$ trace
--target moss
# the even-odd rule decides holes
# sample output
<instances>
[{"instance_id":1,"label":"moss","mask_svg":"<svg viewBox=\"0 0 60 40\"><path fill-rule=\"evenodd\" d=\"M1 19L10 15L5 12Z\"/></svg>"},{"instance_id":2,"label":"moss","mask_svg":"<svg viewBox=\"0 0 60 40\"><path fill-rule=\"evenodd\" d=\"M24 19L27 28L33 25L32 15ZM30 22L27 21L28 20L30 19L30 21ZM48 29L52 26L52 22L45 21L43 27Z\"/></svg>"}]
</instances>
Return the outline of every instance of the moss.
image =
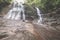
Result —
<instances>
[{"instance_id":1,"label":"moss","mask_svg":"<svg viewBox=\"0 0 60 40\"><path fill-rule=\"evenodd\" d=\"M8 1L5 0L4 1L0 1L0 12L1 12L3 8L9 5L12 0L6 0Z\"/></svg>"},{"instance_id":2,"label":"moss","mask_svg":"<svg viewBox=\"0 0 60 40\"><path fill-rule=\"evenodd\" d=\"M37 14L36 9L34 7L27 4L25 4L25 13L27 18L31 18L32 17L34 19L38 17Z\"/></svg>"}]
</instances>

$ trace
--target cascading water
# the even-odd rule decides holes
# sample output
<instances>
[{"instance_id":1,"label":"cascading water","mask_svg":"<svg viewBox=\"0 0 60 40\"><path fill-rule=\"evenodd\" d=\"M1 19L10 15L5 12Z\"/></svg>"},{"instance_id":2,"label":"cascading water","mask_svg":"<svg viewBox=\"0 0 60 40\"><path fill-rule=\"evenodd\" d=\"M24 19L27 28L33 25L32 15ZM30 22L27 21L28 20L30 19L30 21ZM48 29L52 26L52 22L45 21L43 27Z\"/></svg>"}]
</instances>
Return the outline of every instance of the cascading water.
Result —
<instances>
[{"instance_id":1,"label":"cascading water","mask_svg":"<svg viewBox=\"0 0 60 40\"><path fill-rule=\"evenodd\" d=\"M37 11L37 15L39 16L38 23L42 23L41 11L40 12L39 8L35 7Z\"/></svg>"},{"instance_id":2,"label":"cascading water","mask_svg":"<svg viewBox=\"0 0 60 40\"><path fill-rule=\"evenodd\" d=\"M13 4L13 6L11 10L8 11L10 12L6 13L8 14L3 17L9 19L20 20L21 18L21 14L22 12L23 20L25 20L25 17L24 6L21 2L18 2L18 0L17 1L15 0Z\"/></svg>"}]
</instances>

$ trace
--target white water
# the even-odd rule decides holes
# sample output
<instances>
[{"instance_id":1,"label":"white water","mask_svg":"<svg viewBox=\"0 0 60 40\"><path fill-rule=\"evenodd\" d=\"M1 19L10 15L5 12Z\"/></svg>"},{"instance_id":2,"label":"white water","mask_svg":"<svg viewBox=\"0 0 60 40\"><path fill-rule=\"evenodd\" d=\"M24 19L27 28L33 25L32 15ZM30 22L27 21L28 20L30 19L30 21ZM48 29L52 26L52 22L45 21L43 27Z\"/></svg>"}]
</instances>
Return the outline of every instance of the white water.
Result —
<instances>
[{"instance_id":1,"label":"white water","mask_svg":"<svg viewBox=\"0 0 60 40\"><path fill-rule=\"evenodd\" d=\"M15 1L14 1L12 9L10 9L8 13L4 16L4 18L9 19L16 20L20 20L21 18L21 14L22 12L23 19L21 20L25 20L25 11L24 13L25 9L24 11L24 5L20 2L17 1L19 0Z\"/></svg>"},{"instance_id":2,"label":"white water","mask_svg":"<svg viewBox=\"0 0 60 40\"><path fill-rule=\"evenodd\" d=\"M41 11L40 12L39 8L35 7L37 11L37 15L39 16L38 23L42 23Z\"/></svg>"}]
</instances>

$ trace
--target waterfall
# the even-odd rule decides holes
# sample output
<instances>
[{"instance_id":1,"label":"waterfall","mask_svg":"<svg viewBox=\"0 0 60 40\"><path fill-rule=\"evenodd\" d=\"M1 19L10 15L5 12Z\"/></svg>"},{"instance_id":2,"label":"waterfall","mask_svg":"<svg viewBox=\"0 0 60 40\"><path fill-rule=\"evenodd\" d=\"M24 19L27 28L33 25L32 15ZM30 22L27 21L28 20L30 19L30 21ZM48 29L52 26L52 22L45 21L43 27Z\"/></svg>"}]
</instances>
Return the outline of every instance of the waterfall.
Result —
<instances>
[{"instance_id":1,"label":"waterfall","mask_svg":"<svg viewBox=\"0 0 60 40\"><path fill-rule=\"evenodd\" d=\"M35 7L36 8L38 17L39 17L38 22L38 23L42 23L41 11L40 12L39 8Z\"/></svg>"},{"instance_id":2,"label":"waterfall","mask_svg":"<svg viewBox=\"0 0 60 40\"><path fill-rule=\"evenodd\" d=\"M4 18L9 19L16 20L20 20L21 18L21 14L22 12L23 19L21 20L25 20L25 14L24 10L25 12L23 3L19 2L17 0L13 2L13 6L12 9L10 9L8 13L4 16Z\"/></svg>"},{"instance_id":3,"label":"waterfall","mask_svg":"<svg viewBox=\"0 0 60 40\"><path fill-rule=\"evenodd\" d=\"M25 19L25 14L23 10L23 22Z\"/></svg>"}]
</instances>

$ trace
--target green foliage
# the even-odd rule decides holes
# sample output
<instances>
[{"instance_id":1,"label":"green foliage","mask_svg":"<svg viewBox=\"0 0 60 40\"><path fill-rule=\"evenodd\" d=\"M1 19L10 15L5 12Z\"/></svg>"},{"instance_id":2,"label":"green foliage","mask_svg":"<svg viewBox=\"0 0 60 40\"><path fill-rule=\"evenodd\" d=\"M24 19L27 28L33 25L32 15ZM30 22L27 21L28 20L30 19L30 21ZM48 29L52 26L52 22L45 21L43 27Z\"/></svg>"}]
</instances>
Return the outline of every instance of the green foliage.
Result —
<instances>
[{"instance_id":1,"label":"green foliage","mask_svg":"<svg viewBox=\"0 0 60 40\"><path fill-rule=\"evenodd\" d=\"M0 3L6 2L9 3L13 0L0 0Z\"/></svg>"},{"instance_id":2,"label":"green foliage","mask_svg":"<svg viewBox=\"0 0 60 40\"><path fill-rule=\"evenodd\" d=\"M6 6L10 4L12 0L0 0L0 11Z\"/></svg>"},{"instance_id":3,"label":"green foliage","mask_svg":"<svg viewBox=\"0 0 60 40\"><path fill-rule=\"evenodd\" d=\"M59 4L60 6L60 0L27 0L27 2L26 3L30 5L38 7L48 11L49 10L55 9L59 7L60 7Z\"/></svg>"},{"instance_id":4,"label":"green foliage","mask_svg":"<svg viewBox=\"0 0 60 40\"><path fill-rule=\"evenodd\" d=\"M38 0L27 0L27 4L35 6L37 6L37 7L41 5L40 4L41 0L36 1ZM39 5L37 5L37 4L38 4Z\"/></svg>"}]
</instances>

